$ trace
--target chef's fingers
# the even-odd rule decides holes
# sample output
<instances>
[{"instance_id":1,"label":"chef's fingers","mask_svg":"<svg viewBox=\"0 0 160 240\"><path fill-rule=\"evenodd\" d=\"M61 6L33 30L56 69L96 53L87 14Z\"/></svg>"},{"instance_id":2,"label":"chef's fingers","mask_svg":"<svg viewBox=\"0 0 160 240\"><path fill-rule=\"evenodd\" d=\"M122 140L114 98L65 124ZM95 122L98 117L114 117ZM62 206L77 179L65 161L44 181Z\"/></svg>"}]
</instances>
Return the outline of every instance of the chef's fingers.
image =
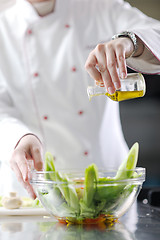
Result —
<instances>
[{"instance_id":1,"label":"chef's fingers","mask_svg":"<svg viewBox=\"0 0 160 240\"><path fill-rule=\"evenodd\" d=\"M15 174L17 178L20 183L27 191L30 196L34 199L36 198L36 195L32 187L29 183L28 181L24 181L23 178L22 174L19 168L19 167L16 162L13 162L11 165L11 167Z\"/></svg>"},{"instance_id":2,"label":"chef's fingers","mask_svg":"<svg viewBox=\"0 0 160 240\"><path fill-rule=\"evenodd\" d=\"M31 184L27 181L26 183L25 181L25 186L24 186L28 193L31 197L31 198L36 199L37 196L36 195L33 189L32 185L29 185Z\"/></svg>"},{"instance_id":3,"label":"chef's fingers","mask_svg":"<svg viewBox=\"0 0 160 240\"><path fill-rule=\"evenodd\" d=\"M111 77L112 83L110 87L110 88L114 88L112 90L112 95L115 91L113 90L116 89L118 90L121 86L120 80L118 75L117 68L117 62L114 46L113 47L112 42L111 42L106 45L106 52L107 66L109 73Z\"/></svg>"},{"instance_id":4,"label":"chef's fingers","mask_svg":"<svg viewBox=\"0 0 160 240\"><path fill-rule=\"evenodd\" d=\"M125 51L123 47L124 46L119 45L117 46L116 47L116 54L117 62L119 70L119 76L123 79L127 77L127 71L126 62L125 55Z\"/></svg>"},{"instance_id":5,"label":"chef's fingers","mask_svg":"<svg viewBox=\"0 0 160 240\"><path fill-rule=\"evenodd\" d=\"M97 61L97 65L103 81L103 85L101 81L100 86L106 86L107 90L111 95L113 90L114 93L115 90L113 85L113 89L111 91L110 87L112 87L112 81L109 73L107 67L107 63L105 49L105 45L103 44L98 44L96 48L95 47L95 52Z\"/></svg>"},{"instance_id":6,"label":"chef's fingers","mask_svg":"<svg viewBox=\"0 0 160 240\"><path fill-rule=\"evenodd\" d=\"M18 166L16 162L14 161L15 162L11 162L10 167L11 165L11 168L14 172L16 176L18 181L23 184L24 182L23 177L21 171L20 171Z\"/></svg>"},{"instance_id":7,"label":"chef's fingers","mask_svg":"<svg viewBox=\"0 0 160 240\"><path fill-rule=\"evenodd\" d=\"M38 143L37 145L35 144L30 147L31 155L34 162L34 165L35 169L39 171L42 170L43 166L43 160L42 160L43 158L42 153L42 149L40 144Z\"/></svg>"},{"instance_id":8,"label":"chef's fingers","mask_svg":"<svg viewBox=\"0 0 160 240\"><path fill-rule=\"evenodd\" d=\"M107 68L103 71L101 71L102 78L104 83L104 85L107 89L107 91L109 94L113 94L115 91L116 90L114 86L109 72ZM102 87L102 84L101 85Z\"/></svg>"},{"instance_id":9,"label":"chef's fingers","mask_svg":"<svg viewBox=\"0 0 160 240\"><path fill-rule=\"evenodd\" d=\"M104 44L98 44L96 47L94 52L96 60L96 65L97 65L100 72L100 73L105 71L106 69L106 61L105 48Z\"/></svg>"},{"instance_id":10,"label":"chef's fingers","mask_svg":"<svg viewBox=\"0 0 160 240\"><path fill-rule=\"evenodd\" d=\"M98 71L97 66L97 59L95 53L95 51L92 51L89 55L87 61L86 59L85 68L89 74L94 80L98 82L102 82L103 84L103 80L100 72Z\"/></svg>"},{"instance_id":11,"label":"chef's fingers","mask_svg":"<svg viewBox=\"0 0 160 240\"><path fill-rule=\"evenodd\" d=\"M28 179L28 167L27 162L26 155L25 151L22 150L17 148L18 149L15 149L13 153L10 161L10 165L12 169L15 167L15 163L17 164L22 175L24 181L27 181Z\"/></svg>"},{"instance_id":12,"label":"chef's fingers","mask_svg":"<svg viewBox=\"0 0 160 240\"><path fill-rule=\"evenodd\" d=\"M28 167L27 165L28 169L35 167L34 168L37 170L42 170L43 164L42 157L42 153L43 149L42 144L38 137L32 134L28 134L24 136L19 143L16 149L19 149L20 152L25 152L25 157L27 161L26 160ZM24 162L24 159L21 160ZM26 180L28 179L27 177ZM30 166L31 165L33 166Z\"/></svg>"}]
</instances>

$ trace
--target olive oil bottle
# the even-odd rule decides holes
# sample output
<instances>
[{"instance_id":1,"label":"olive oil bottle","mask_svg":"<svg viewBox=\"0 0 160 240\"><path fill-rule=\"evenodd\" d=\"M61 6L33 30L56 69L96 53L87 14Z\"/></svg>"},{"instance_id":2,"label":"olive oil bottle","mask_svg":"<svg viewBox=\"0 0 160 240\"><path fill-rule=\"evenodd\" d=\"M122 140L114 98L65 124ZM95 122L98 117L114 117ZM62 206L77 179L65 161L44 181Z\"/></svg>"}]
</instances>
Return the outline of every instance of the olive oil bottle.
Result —
<instances>
[{"instance_id":1,"label":"olive oil bottle","mask_svg":"<svg viewBox=\"0 0 160 240\"><path fill-rule=\"evenodd\" d=\"M145 81L143 75L140 73L130 73L132 74L128 74L127 78L123 79L120 79L121 83L121 87L119 90L115 91L115 93L111 95L108 93L106 87L93 86L89 86L87 89L87 93L90 101L92 97L96 96L105 95L114 101L122 101L137 98L142 97L145 95L146 89Z\"/></svg>"}]
</instances>

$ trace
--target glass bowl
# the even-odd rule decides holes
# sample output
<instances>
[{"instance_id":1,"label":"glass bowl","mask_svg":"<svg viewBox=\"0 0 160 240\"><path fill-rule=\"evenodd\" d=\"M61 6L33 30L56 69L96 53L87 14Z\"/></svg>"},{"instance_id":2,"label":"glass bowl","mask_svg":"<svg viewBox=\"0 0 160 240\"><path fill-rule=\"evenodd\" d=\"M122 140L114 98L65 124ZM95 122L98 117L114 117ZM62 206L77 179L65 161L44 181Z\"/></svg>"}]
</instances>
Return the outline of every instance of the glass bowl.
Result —
<instances>
[{"instance_id":1,"label":"glass bowl","mask_svg":"<svg viewBox=\"0 0 160 240\"><path fill-rule=\"evenodd\" d=\"M39 199L46 210L61 222L67 223L70 222L80 224L91 224L106 221L114 221L124 215L134 202L136 199L142 187L142 185L145 180L145 168L137 168L133 170L126 170L134 172L134 177L128 179L118 180L114 180L117 170L98 171L98 181L93 182L88 179L86 185L85 174L81 171L72 171L62 170L57 172L36 171L32 171L30 177L30 182Z\"/></svg>"}]
</instances>

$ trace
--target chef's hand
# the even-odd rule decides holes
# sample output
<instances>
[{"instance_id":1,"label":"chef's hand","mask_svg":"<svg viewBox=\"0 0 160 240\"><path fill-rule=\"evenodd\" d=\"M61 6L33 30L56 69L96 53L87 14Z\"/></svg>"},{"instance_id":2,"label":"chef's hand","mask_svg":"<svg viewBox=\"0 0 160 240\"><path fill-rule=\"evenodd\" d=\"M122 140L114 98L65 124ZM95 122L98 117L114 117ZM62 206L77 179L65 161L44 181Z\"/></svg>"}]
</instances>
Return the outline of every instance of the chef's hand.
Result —
<instances>
[{"instance_id":1,"label":"chef's hand","mask_svg":"<svg viewBox=\"0 0 160 240\"><path fill-rule=\"evenodd\" d=\"M129 38L126 37L122 38L118 38L114 40L102 44L98 44L94 50L90 53L86 62L85 67L90 76L95 80L97 85L104 86L106 87L109 94L112 94L121 87L120 81L119 77L123 79L127 77L127 75L126 58L130 57L134 50L134 46L132 42ZM138 37L138 49L134 55L134 57L141 55L143 51L143 47L144 47L143 43ZM119 72L118 74L118 70L119 68Z\"/></svg>"},{"instance_id":2,"label":"chef's hand","mask_svg":"<svg viewBox=\"0 0 160 240\"><path fill-rule=\"evenodd\" d=\"M32 187L29 182L29 176L28 165L30 160L32 160L34 165L34 168L37 170L42 170L43 164L42 156L43 150L42 144L37 137L31 134L32 135L25 135L19 142L14 151L10 160L10 164L11 168L15 173L18 180L22 185L28 192L30 196L34 199L36 198L36 195Z\"/></svg>"}]
</instances>

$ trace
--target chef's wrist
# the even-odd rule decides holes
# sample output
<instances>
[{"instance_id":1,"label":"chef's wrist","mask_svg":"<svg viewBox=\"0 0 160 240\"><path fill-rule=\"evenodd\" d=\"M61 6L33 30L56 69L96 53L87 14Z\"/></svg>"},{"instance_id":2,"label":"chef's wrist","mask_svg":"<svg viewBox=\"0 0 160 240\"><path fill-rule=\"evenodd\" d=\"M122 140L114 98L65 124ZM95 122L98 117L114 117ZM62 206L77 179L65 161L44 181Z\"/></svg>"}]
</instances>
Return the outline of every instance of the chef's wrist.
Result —
<instances>
[{"instance_id":1,"label":"chef's wrist","mask_svg":"<svg viewBox=\"0 0 160 240\"><path fill-rule=\"evenodd\" d=\"M41 141L38 136L32 133L28 133L26 134L25 134L19 139L14 148L15 149L16 149L20 142L23 138L30 135L36 137L42 145L43 145Z\"/></svg>"},{"instance_id":2,"label":"chef's wrist","mask_svg":"<svg viewBox=\"0 0 160 240\"><path fill-rule=\"evenodd\" d=\"M136 57L140 56L143 52L144 50L144 46L143 41L133 32L129 31L125 31L120 33L119 33L113 36L112 39L113 40L119 38L126 38L130 39L131 43L132 41L133 47L133 51L129 57Z\"/></svg>"}]
</instances>

